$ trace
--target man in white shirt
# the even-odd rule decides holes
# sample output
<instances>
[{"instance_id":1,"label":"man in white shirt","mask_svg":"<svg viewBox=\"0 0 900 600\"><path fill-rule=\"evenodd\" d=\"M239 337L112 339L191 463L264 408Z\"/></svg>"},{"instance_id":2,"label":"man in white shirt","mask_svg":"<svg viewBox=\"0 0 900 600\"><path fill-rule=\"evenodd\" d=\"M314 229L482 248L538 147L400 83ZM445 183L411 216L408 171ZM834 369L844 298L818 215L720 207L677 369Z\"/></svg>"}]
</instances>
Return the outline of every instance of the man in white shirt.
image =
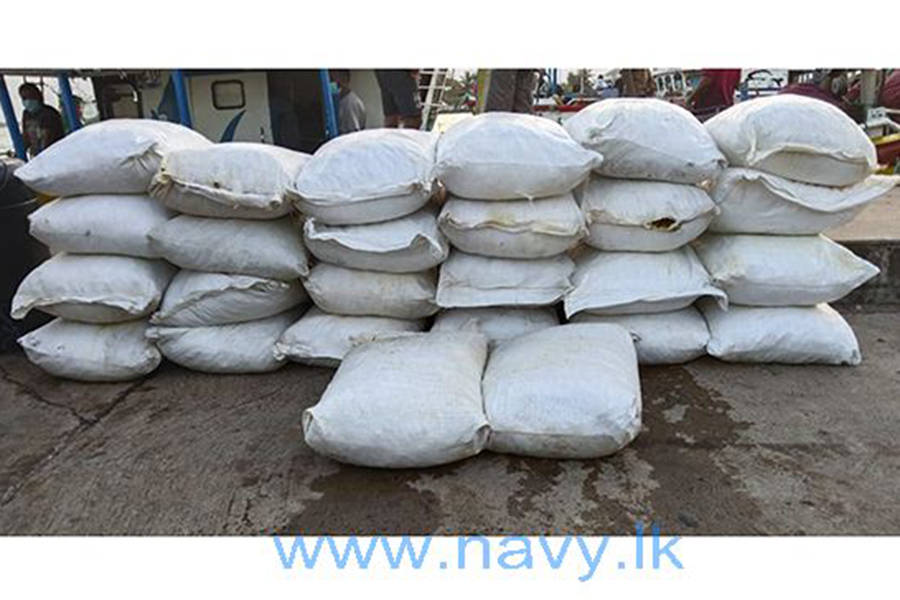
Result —
<instances>
[{"instance_id":1,"label":"man in white shirt","mask_svg":"<svg viewBox=\"0 0 900 600\"><path fill-rule=\"evenodd\" d=\"M330 70L331 80L337 84L339 91L338 122L339 133L344 134L362 130L366 128L366 112L364 103L356 93L350 88L350 70Z\"/></svg>"}]
</instances>

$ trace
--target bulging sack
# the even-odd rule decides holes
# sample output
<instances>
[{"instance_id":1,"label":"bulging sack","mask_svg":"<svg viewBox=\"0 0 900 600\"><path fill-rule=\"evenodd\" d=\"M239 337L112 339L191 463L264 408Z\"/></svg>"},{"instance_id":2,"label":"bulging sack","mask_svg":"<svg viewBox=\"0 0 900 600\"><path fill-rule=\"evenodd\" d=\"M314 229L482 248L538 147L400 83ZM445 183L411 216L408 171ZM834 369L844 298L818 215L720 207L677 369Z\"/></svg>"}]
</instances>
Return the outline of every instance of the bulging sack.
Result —
<instances>
[{"instance_id":1,"label":"bulging sack","mask_svg":"<svg viewBox=\"0 0 900 600\"><path fill-rule=\"evenodd\" d=\"M699 236L709 225L717 211L715 204L704 190L696 186L663 182L593 177L579 192L582 208L589 230L587 244L602 250L617 251L662 252L679 248Z\"/></svg>"},{"instance_id":2,"label":"bulging sack","mask_svg":"<svg viewBox=\"0 0 900 600\"><path fill-rule=\"evenodd\" d=\"M136 319L148 315L157 307L164 292L175 272L174 268L163 261L112 255L79 255L60 253L50 258L27 275L20 285L12 302L11 317L22 320L34 308L52 315L71 320L107 324Z\"/></svg>"},{"instance_id":3,"label":"bulging sack","mask_svg":"<svg viewBox=\"0 0 900 600\"><path fill-rule=\"evenodd\" d=\"M353 346L358 344L423 331L423 320L414 320L380 317L335 315L326 313L313 306L309 311L283 333L274 348L275 356L280 359L286 358L293 361L320 366L337 367Z\"/></svg>"},{"instance_id":4,"label":"bulging sack","mask_svg":"<svg viewBox=\"0 0 900 600\"><path fill-rule=\"evenodd\" d=\"M273 350L275 344L281 335L299 316L299 311L291 310L265 319L224 325L197 327L176 327L150 326L147 331L147 337L154 342L167 359L187 369L210 373L258 373L274 371L284 365L284 361L275 357Z\"/></svg>"},{"instance_id":5,"label":"bulging sack","mask_svg":"<svg viewBox=\"0 0 900 600\"><path fill-rule=\"evenodd\" d=\"M16 176L32 189L51 196L72 196L90 194L145 194L165 155L175 149L208 147L212 143L197 132L177 124L147 119L112 119L83 127L60 139L16 171Z\"/></svg>"},{"instance_id":6,"label":"bulging sack","mask_svg":"<svg viewBox=\"0 0 900 600\"><path fill-rule=\"evenodd\" d=\"M550 305L561 299L570 286L570 279L574 266L570 258L564 254L545 259L521 260L478 256L454 250L447 261L441 266L437 292L437 304L443 308L501 306L535 306Z\"/></svg>"},{"instance_id":7,"label":"bulging sack","mask_svg":"<svg viewBox=\"0 0 900 600\"><path fill-rule=\"evenodd\" d=\"M876 266L856 256L849 250L823 236L787 236L706 234L694 242L694 247L716 285L726 292L731 303L754 306L801 306L835 301L877 275L880 271Z\"/></svg>"},{"instance_id":8,"label":"bulging sack","mask_svg":"<svg viewBox=\"0 0 900 600\"><path fill-rule=\"evenodd\" d=\"M630 332L634 340L639 363L644 365L677 364L689 362L706 354L709 333L706 321L696 308L691 306L680 310L663 313L601 316L583 312L573 316L572 323L603 323L622 326Z\"/></svg>"},{"instance_id":9,"label":"bulging sack","mask_svg":"<svg viewBox=\"0 0 900 600\"><path fill-rule=\"evenodd\" d=\"M18 340L30 361L53 376L81 381L100 382L126 381L140 377L154 371L162 360L158 350L145 339L146 321L142 320L129 321L124 323L100 325L57 319L25 335Z\"/></svg>"},{"instance_id":10,"label":"bulging sack","mask_svg":"<svg viewBox=\"0 0 900 600\"><path fill-rule=\"evenodd\" d=\"M55 251L85 254L111 254L151 258L159 258L158 254L151 248L148 236L149 231L171 219L175 215L147 195L89 195L83 196L60 198L45 205L29 215L31 235Z\"/></svg>"},{"instance_id":11,"label":"bulging sack","mask_svg":"<svg viewBox=\"0 0 900 600\"><path fill-rule=\"evenodd\" d=\"M603 315L657 313L674 311L687 307L700 297L710 296L722 303L726 302L725 293L713 285L709 275L692 249L686 246L673 251L662 253L606 252L593 251L585 252L577 258L572 287L565 299L565 311L567 319L582 311Z\"/></svg>"},{"instance_id":12,"label":"bulging sack","mask_svg":"<svg viewBox=\"0 0 900 600\"><path fill-rule=\"evenodd\" d=\"M470 200L453 197L445 203L438 219L441 229L454 246L467 253L504 258L545 258L561 254L577 244L586 232L583 217L571 193L559 196L535 200L520 200L503 202Z\"/></svg>"},{"instance_id":13,"label":"bulging sack","mask_svg":"<svg viewBox=\"0 0 900 600\"><path fill-rule=\"evenodd\" d=\"M429 210L423 209L411 215L386 222L363 225L331 226L320 222L314 218L307 219L304 225L304 241L310 252L319 260L350 268L397 273L411 273L434 268L446 259L449 252L449 245L437 226L435 214Z\"/></svg>"},{"instance_id":14,"label":"bulging sack","mask_svg":"<svg viewBox=\"0 0 900 600\"><path fill-rule=\"evenodd\" d=\"M168 261L184 269L200 271L232 273L285 280L293 279L306 275L309 269L300 231L289 217L272 221L259 221L236 219L215 219L181 215L152 230L149 235L152 247Z\"/></svg>"},{"instance_id":15,"label":"bulging sack","mask_svg":"<svg viewBox=\"0 0 900 600\"><path fill-rule=\"evenodd\" d=\"M150 186L150 194L174 210L198 216L218 218L247 218L268 219L286 216L292 209L285 193L311 156L281 147L258 143L233 142L216 144L201 148L189 148L172 151L165 156Z\"/></svg>"},{"instance_id":16,"label":"bulging sack","mask_svg":"<svg viewBox=\"0 0 900 600\"><path fill-rule=\"evenodd\" d=\"M304 282L307 290L314 303L325 312L344 315L389 317L403 319L420 319L434 314L439 309L435 303L435 275L433 271L400 274L350 269L320 262L312 270Z\"/></svg>"},{"instance_id":17,"label":"bulging sack","mask_svg":"<svg viewBox=\"0 0 900 600\"><path fill-rule=\"evenodd\" d=\"M484 375L483 388L485 409L491 429L488 449L498 452L557 459L587 459L609 455L623 448L638 435L641 425L641 394L635 350L630 334L623 327L598 324L569 324L532 333L501 344L492 351Z\"/></svg>"},{"instance_id":18,"label":"bulging sack","mask_svg":"<svg viewBox=\"0 0 900 600\"><path fill-rule=\"evenodd\" d=\"M432 195L434 182L433 167L435 138L433 134L417 131L397 129L376 129L356 132L334 138L319 148L297 177L289 193L301 211L318 219L322 222L334 225L364 224L390 220L413 213L426 204Z\"/></svg>"},{"instance_id":19,"label":"bulging sack","mask_svg":"<svg viewBox=\"0 0 900 600\"><path fill-rule=\"evenodd\" d=\"M699 121L688 111L671 103L655 99L623 98L605 100L588 106L566 121L565 128L576 141L585 147L602 153L604 161L595 171L603 176L633 179L646 179L691 184L697 184L714 178L725 166L725 159Z\"/></svg>"},{"instance_id":20,"label":"bulging sack","mask_svg":"<svg viewBox=\"0 0 900 600\"><path fill-rule=\"evenodd\" d=\"M453 125L440 138L437 149L437 173L449 192L459 197L475 200L501 200L550 197L567 193L584 180L591 170L601 164L602 158L598 153L582 148L572 140L563 128L551 120L531 115L493 112L479 115Z\"/></svg>"},{"instance_id":21,"label":"bulging sack","mask_svg":"<svg viewBox=\"0 0 900 600\"><path fill-rule=\"evenodd\" d=\"M559 319L555 310L551 308L513 308L509 307L489 308L469 308L451 309L440 312L436 317L431 331L477 331L485 335L491 346L528 333L559 325Z\"/></svg>"},{"instance_id":22,"label":"bulging sack","mask_svg":"<svg viewBox=\"0 0 900 600\"><path fill-rule=\"evenodd\" d=\"M429 333L366 343L356 347L347 354L318 404L304 411L302 421L305 441L315 451L342 462L370 467L395 468L429 467L459 460L478 454L486 444L489 428L482 409L481 380L487 353L487 342L483 336L472 333Z\"/></svg>"},{"instance_id":23,"label":"bulging sack","mask_svg":"<svg viewBox=\"0 0 900 600\"><path fill-rule=\"evenodd\" d=\"M307 302L309 299L299 280L284 281L250 276L182 270L175 275L164 295L157 312L152 315L150 321L155 325L186 327L198 327L251 321L270 317Z\"/></svg>"},{"instance_id":24,"label":"bulging sack","mask_svg":"<svg viewBox=\"0 0 900 600\"><path fill-rule=\"evenodd\" d=\"M791 235L818 234L851 221L862 209L892 189L900 178L875 175L868 177L858 184L841 188L836 188L800 183L760 171L742 168L728 168L717 181L711 193L720 211L710 226L710 231L722 233L745 233Z\"/></svg>"},{"instance_id":25,"label":"bulging sack","mask_svg":"<svg viewBox=\"0 0 900 600\"><path fill-rule=\"evenodd\" d=\"M705 126L732 166L752 168L802 182L827 186L846 186L858 183L873 173L877 163L875 147L863 130L839 108L821 100L793 94L782 94L742 102L718 114L706 122Z\"/></svg>"},{"instance_id":26,"label":"bulging sack","mask_svg":"<svg viewBox=\"0 0 900 600\"><path fill-rule=\"evenodd\" d=\"M766 308L731 306L725 312L718 307L702 304L703 311L709 326L711 338L708 347L709 354L724 361L733 362L803 364L857 365L862 361L856 338L851 328L841 315L825 304L808 307L780 307Z\"/></svg>"}]
</instances>

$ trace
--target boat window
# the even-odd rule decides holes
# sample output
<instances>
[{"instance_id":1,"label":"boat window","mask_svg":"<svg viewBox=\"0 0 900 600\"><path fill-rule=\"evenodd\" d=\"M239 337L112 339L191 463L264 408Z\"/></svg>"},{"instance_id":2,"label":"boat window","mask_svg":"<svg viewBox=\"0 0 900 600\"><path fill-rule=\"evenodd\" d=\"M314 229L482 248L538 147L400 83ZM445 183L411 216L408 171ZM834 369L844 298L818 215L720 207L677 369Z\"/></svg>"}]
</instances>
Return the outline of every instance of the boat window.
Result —
<instances>
[{"instance_id":1,"label":"boat window","mask_svg":"<svg viewBox=\"0 0 900 600\"><path fill-rule=\"evenodd\" d=\"M239 80L220 80L212 83L212 98L214 107L219 110L226 110L244 108L246 99L243 82Z\"/></svg>"}]
</instances>

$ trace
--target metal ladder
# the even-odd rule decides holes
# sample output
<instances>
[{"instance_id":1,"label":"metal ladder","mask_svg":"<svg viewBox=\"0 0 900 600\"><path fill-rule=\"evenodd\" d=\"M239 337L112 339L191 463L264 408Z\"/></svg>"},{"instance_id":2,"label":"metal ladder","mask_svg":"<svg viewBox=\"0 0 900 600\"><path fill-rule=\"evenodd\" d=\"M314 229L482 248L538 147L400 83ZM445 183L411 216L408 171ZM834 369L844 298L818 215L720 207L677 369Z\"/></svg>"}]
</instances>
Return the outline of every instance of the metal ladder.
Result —
<instances>
[{"instance_id":1,"label":"metal ladder","mask_svg":"<svg viewBox=\"0 0 900 600\"><path fill-rule=\"evenodd\" d=\"M448 84L451 80L453 75L453 69L424 69L420 71L420 79L419 90L425 92L425 98L422 107L422 120L421 129L426 131L431 129L434 120L440 111L443 105L443 94L450 88Z\"/></svg>"}]
</instances>

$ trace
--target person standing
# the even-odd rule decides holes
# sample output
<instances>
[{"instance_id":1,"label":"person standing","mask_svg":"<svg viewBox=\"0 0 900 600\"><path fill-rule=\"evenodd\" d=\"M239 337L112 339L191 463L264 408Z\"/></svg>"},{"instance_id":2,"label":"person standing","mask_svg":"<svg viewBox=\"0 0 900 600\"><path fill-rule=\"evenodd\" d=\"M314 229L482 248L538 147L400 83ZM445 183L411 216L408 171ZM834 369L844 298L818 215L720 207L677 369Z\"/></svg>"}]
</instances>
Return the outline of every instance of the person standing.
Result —
<instances>
[{"instance_id":1,"label":"person standing","mask_svg":"<svg viewBox=\"0 0 900 600\"><path fill-rule=\"evenodd\" d=\"M23 83L18 90L24 109L22 120L22 136L27 153L32 157L36 156L45 149L64 136L64 129L61 115L57 110L45 104L41 90L33 83Z\"/></svg>"},{"instance_id":2,"label":"person standing","mask_svg":"<svg viewBox=\"0 0 900 600\"><path fill-rule=\"evenodd\" d=\"M419 95L419 75L418 70L402 69L376 69L375 72L381 93L384 118L384 128L398 128L419 129L421 125L422 110Z\"/></svg>"},{"instance_id":3,"label":"person standing","mask_svg":"<svg viewBox=\"0 0 900 600\"><path fill-rule=\"evenodd\" d=\"M533 101L535 89L535 69L492 69L488 70L479 70L477 80L476 113L501 111L506 112L529 113L533 112Z\"/></svg>"},{"instance_id":4,"label":"person standing","mask_svg":"<svg viewBox=\"0 0 900 600\"><path fill-rule=\"evenodd\" d=\"M619 97L635 97L640 98L651 97L655 97L656 91L656 87L650 69L622 69L619 74L619 79L615 82Z\"/></svg>"},{"instance_id":5,"label":"person standing","mask_svg":"<svg viewBox=\"0 0 900 600\"><path fill-rule=\"evenodd\" d=\"M363 130L366 126L366 111L364 103L358 95L351 89L350 82L351 75L349 70L330 70L331 78L338 88L339 101L338 108L338 127L340 135Z\"/></svg>"},{"instance_id":6,"label":"person standing","mask_svg":"<svg viewBox=\"0 0 900 600\"><path fill-rule=\"evenodd\" d=\"M740 84L741 74L741 69L702 69L699 83L686 99L687 108L697 115L710 116L733 105L735 92Z\"/></svg>"}]
</instances>

